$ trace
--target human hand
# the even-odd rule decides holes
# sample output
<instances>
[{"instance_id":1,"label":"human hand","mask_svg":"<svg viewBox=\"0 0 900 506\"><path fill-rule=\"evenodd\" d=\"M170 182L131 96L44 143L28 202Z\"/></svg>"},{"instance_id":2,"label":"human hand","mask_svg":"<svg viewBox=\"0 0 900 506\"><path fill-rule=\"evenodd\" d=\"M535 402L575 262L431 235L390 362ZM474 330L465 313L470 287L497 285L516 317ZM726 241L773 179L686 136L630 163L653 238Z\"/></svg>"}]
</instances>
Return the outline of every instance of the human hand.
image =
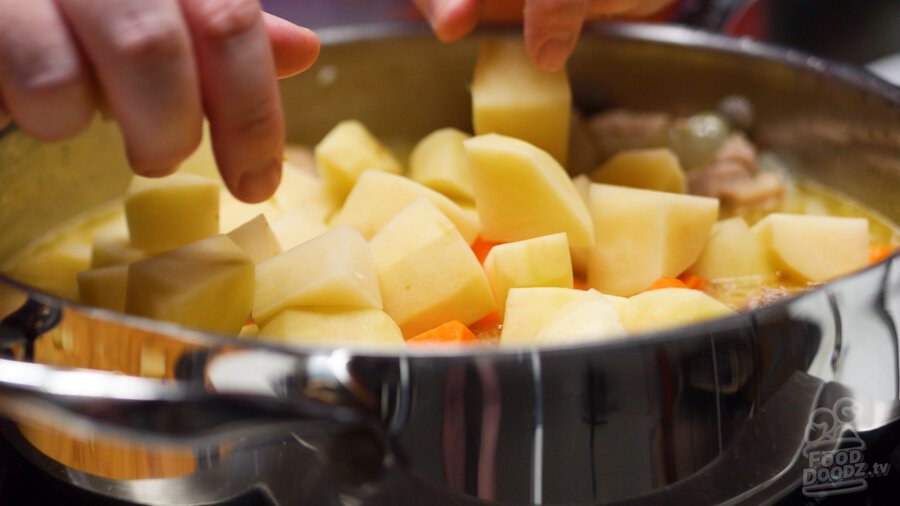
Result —
<instances>
[{"instance_id":1,"label":"human hand","mask_svg":"<svg viewBox=\"0 0 900 506\"><path fill-rule=\"evenodd\" d=\"M675 0L412 0L430 22L438 38L445 42L455 41L470 33L478 23L483 11L487 18L499 15L504 18L511 16L523 18L525 44L532 61L539 67L548 71L559 70L564 66L576 43L583 24L587 20L616 16L627 17L646 17L671 4Z\"/></svg>"},{"instance_id":2,"label":"human hand","mask_svg":"<svg viewBox=\"0 0 900 506\"><path fill-rule=\"evenodd\" d=\"M11 118L28 134L45 141L61 140L77 134L89 124L101 102L105 100L124 137L128 157L135 173L146 176L168 175L199 145L204 114L208 118L216 160L227 187L239 198L252 203L269 197L280 181L284 125L276 78L296 74L308 68L318 56L320 42L313 32L262 12L257 0L27 0L0 0L0 127Z\"/></svg>"}]
</instances>

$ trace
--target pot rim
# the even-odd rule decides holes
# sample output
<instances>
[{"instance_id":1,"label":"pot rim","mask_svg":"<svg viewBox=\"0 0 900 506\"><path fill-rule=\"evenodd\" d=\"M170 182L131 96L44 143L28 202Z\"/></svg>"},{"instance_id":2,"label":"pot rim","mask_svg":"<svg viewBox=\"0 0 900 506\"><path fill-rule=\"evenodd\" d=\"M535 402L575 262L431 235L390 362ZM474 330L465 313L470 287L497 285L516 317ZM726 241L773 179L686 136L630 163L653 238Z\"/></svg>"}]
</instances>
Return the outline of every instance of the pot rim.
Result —
<instances>
[{"instance_id":1,"label":"pot rim","mask_svg":"<svg viewBox=\"0 0 900 506\"><path fill-rule=\"evenodd\" d=\"M772 304L726 317L665 329L621 336L603 340L556 345L500 346L441 346L390 348L361 345L348 348L323 345L289 345L256 340L241 339L236 336L205 331L86 305L63 299L0 273L0 282L19 290L43 305L61 309L70 307L91 318L147 331L188 342L222 347L235 345L244 349L270 350L297 355L323 354L338 351L356 357L483 358L488 359L516 357L538 353L543 355L592 352L623 347L652 345L670 341L707 336L730 329L747 328L762 314L783 311L787 306L842 285L900 258L900 249L882 261ZM798 50L760 42L745 37L737 38L683 26L627 22L609 22L586 26L582 37L617 39L694 48L699 51L718 52L751 59L765 60L837 81L881 99L900 112L900 89L864 68L823 58ZM332 27L317 30L323 48L386 39L434 37L429 29L421 24L390 22ZM495 27L477 31L475 36L520 34L520 30L507 27ZM16 127L12 125L0 131L0 140Z\"/></svg>"}]
</instances>

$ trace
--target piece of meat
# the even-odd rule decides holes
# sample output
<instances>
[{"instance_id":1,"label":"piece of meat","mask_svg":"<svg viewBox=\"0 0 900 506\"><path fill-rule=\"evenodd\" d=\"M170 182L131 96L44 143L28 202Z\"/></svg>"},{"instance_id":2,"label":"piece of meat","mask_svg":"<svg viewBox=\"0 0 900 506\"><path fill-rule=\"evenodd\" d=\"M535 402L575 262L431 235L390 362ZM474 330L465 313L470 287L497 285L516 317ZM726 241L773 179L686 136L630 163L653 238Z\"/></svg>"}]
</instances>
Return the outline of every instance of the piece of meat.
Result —
<instances>
[{"instance_id":1,"label":"piece of meat","mask_svg":"<svg viewBox=\"0 0 900 506\"><path fill-rule=\"evenodd\" d=\"M601 162L617 152L626 149L634 149L658 146L664 142L666 133L672 121L668 114L660 112L641 112L622 109L613 109L596 114L588 120L587 129L593 141L598 158Z\"/></svg>"},{"instance_id":2,"label":"piece of meat","mask_svg":"<svg viewBox=\"0 0 900 506\"><path fill-rule=\"evenodd\" d=\"M692 194L719 198L724 189L752 178L752 168L741 162L733 160L720 160L712 163L705 168L694 170L688 173L688 192Z\"/></svg>"},{"instance_id":3,"label":"piece of meat","mask_svg":"<svg viewBox=\"0 0 900 506\"><path fill-rule=\"evenodd\" d=\"M773 173L756 171L756 147L741 133L735 133L730 136L717 151L712 162L704 168L692 171L688 175L688 191L692 194L719 198L725 206L738 207L760 203L770 199L779 197L783 192L783 184L780 178Z\"/></svg>"},{"instance_id":4,"label":"piece of meat","mask_svg":"<svg viewBox=\"0 0 900 506\"><path fill-rule=\"evenodd\" d=\"M752 178L734 182L722 188L719 194L719 198L727 205L736 207L759 203L766 200L779 197L783 192L783 185L781 179L775 174L768 172L757 172Z\"/></svg>"},{"instance_id":5,"label":"piece of meat","mask_svg":"<svg viewBox=\"0 0 900 506\"><path fill-rule=\"evenodd\" d=\"M714 162L729 161L734 161L743 163L751 169L756 166L756 158L757 152L755 146L747 139L743 133L732 133L721 145L714 156Z\"/></svg>"}]
</instances>

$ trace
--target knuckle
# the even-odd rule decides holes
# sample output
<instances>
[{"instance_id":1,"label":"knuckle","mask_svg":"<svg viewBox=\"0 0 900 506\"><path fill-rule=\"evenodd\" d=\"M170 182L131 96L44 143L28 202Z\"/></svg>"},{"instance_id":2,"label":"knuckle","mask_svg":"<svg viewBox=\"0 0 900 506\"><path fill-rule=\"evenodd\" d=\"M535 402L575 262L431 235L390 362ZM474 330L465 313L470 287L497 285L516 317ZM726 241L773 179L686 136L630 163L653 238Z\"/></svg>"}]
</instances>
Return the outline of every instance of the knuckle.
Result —
<instances>
[{"instance_id":1,"label":"knuckle","mask_svg":"<svg viewBox=\"0 0 900 506\"><path fill-rule=\"evenodd\" d=\"M281 121L280 116L267 102L256 107L250 107L235 118L234 125L237 134L248 139L259 139L270 138L278 134L281 127Z\"/></svg>"},{"instance_id":2,"label":"knuckle","mask_svg":"<svg viewBox=\"0 0 900 506\"><path fill-rule=\"evenodd\" d=\"M257 0L208 0L202 4L200 16L203 31L206 37L213 40L226 40L238 37L252 31L261 19L261 10Z\"/></svg>"},{"instance_id":3,"label":"knuckle","mask_svg":"<svg viewBox=\"0 0 900 506\"><path fill-rule=\"evenodd\" d=\"M125 16L113 35L113 45L120 53L128 58L140 61L145 60L170 60L175 59L183 55L186 49L180 27L174 19L170 20L150 12L132 12Z\"/></svg>"},{"instance_id":4,"label":"knuckle","mask_svg":"<svg viewBox=\"0 0 900 506\"><path fill-rule=\"evenodd\" d=\"M70 65L55 65L42 62L34 62L21 70L18 80L18 87L21 93L30 96L50 96L62 93L79 85L81 78L80 72Z\"/></svg>"}]
</instances>

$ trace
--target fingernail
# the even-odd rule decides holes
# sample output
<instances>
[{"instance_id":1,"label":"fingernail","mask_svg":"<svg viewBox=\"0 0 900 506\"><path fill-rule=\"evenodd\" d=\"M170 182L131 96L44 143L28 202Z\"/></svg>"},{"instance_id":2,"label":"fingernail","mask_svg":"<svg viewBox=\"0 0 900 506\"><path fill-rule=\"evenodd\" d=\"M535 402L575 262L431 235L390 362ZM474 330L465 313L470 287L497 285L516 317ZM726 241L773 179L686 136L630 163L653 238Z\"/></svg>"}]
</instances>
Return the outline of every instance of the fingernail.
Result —
<instances>
[{"instance_id":1,"label":"fingernail","mask_svg":"<svg viewBox=\"0 0 900 506\"><path fill-rule=\"evenodd\" d=\"M254 203L260 202L268 198L273 194L279 183L281 178L281 164L278 160L271 159L247 171L241 175L237 186L239 198L247 202Z\"/></svg>"},{"instance_id":2,"label":"fingernail","mask_svg":"<svg viewBox=\"0 0 900 506\"><path fill-rule=\"evenodd\" d=\"M563 35L551 38L544 42L538 51L538 59L537 63L540 68L547 71L556 71L563 68L571 51L572 41L573 37L570 35Z\"/></svg>"}]
</instances>

